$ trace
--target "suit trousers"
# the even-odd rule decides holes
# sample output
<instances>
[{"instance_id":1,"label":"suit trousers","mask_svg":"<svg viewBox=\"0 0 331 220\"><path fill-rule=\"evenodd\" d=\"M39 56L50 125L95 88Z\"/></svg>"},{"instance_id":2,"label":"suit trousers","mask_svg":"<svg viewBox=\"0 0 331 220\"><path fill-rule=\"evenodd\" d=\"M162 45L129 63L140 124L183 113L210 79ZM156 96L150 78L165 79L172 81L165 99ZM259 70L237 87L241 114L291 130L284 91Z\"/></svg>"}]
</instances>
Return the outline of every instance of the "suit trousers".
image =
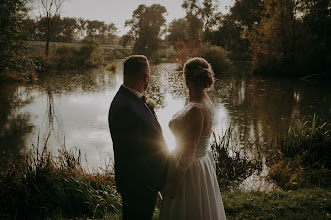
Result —
<instances>
[{"instance_id":1,"label":"suit trousers","mask_svg":"<svg viewBox=\"0 0 331 220\"><path fill-rule=\"evenodd\" d=\"M148 190L138 190L134 191L126 192L121 192L122 202L122 219L125 220L151 220L152 218L155 207L155 205L157 198L157 192L153 192Z\"/></svg>"}]
</instances>

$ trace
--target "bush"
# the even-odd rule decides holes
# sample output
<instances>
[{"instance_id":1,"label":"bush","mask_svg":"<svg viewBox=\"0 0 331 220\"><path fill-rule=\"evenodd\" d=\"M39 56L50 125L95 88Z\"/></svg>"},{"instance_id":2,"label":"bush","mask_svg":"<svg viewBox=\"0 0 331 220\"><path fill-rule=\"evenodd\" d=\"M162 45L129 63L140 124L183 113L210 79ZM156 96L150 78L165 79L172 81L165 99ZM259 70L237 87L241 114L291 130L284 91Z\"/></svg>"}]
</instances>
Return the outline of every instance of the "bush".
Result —
<instances>
[{"instance_id":1,"label":"bush","mask_svg":"<svg viewBox=\"0 0 331 220\"><path fill-rule=\"evenodd\" d=\"M193 57L201 57L207 60L211 65L216 75L224 73L228 71L231 66L231 61L227 57L227 53L222 47L218 46L213 46L208 43L202 44L194 42L186 43L182 41L178 41L175 45L175 50L176 48L177 53L172 59L178 63L178 69L182 69L185 62L189 59Z\"/></svg>"},{"instance_id":2,"label":"bush","mask_svg":"<svg viewBox=\"0 0 331 220\"><path fill-rule=\"evenodd\" d=\"M231 66L231 62L227 57L227 53L222 47L218 46L213 46L209 44L204 44L194 55L198 57L202 57L208 61L211 65L216 75L226 73L229 69Z\"/></svg>"},{"instance_id":3,"label":"bush","mask_svg":"<svg viewBox=\"0 0 331 220\"><path fill-rule=\"evenodd\" d=\"M124 59L131 55L132 54L132 50L126 49L114 49L113 52L116 59Z\"/></svg>"},{"instance_id":4,"label":"bush","mask_svg":"<svg viewBox=\"0 0 331 220\"><path fill-rule=\"evenodd\" d=\"M101 65L103 62L101 51L100 47L97 41L93 39L87 38L86 38L82 40L82 46L79 48L77 58L77 64L81 66L91 67L95 67Z\"/></svg>"},{"instance_id":5,"label":"bush","mask_svg":"<svg viewBox=\"0 0 331 220\"><path fill-rule=\"evenodd\" d=\"M107 70L113 72L115 72L117 68L117 65L113 63L114 64L107 64L106 69Z\"/></svg>"},{"instance_id":6,"label":"bush","mask_svg":"<svg viewBox=\"0 0 331 220\"><path fill-rule=\"evenodd\" d=\"M178 40L175 44L175 49L177 52L177 54L172 57L172 60L178 63L178 67L177 68L178 70L182 70L185 63L189 58L196 56L197 52L201 46L201 44L194 41L187 43L181 40Z\"/></svg>"},{"instance_id":7,"label":"bush","mask_svg":"<svg viewBox=\"0 0 331 220\"><path fill-rule=\"evenodd\" d=\"M101 50L98 43L93 39L84 39L81 46L77 48L78 47L66 45L61 45L57 47L53 56L52 59L53 64L59 69L69 69L79 67L95 67L100 66L103 62L102 53L101 55Z\"/></svg>"},{"instance_id":8,"label":"bush","mask_svg":"<svg viewBox=\"0 0 331 220\"><path fill-rule=\"evenodd\" d=\"M54 54L53 59L54 64L55 64L58 69L64 69L71 68L77 66L77 58L79 50L76 47L72 46L64 45L60 45L62 46L57 47Z\"/></svg>"},{"instance_id":9,"label":"bush","mask_svg":"<svg viewBox=\"0 0 331 220\"><path fill-rule=\"evenodd\" d=\"M105 61L112 61L116 58L113 50L108 48L105 48L103 51L103 56Z\"/></svg>"}]
</instances>

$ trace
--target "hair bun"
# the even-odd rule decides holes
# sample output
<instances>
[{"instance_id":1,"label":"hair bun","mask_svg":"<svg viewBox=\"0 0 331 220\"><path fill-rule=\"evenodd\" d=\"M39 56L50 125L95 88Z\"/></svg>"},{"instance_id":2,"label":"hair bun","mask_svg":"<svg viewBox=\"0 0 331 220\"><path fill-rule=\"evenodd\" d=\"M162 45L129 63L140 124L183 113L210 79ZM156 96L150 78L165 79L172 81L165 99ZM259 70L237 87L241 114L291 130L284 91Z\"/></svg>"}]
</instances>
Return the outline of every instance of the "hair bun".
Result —
<instances>
[{"instance_id":1,"label":"hair bun","mask_svg":"<svg viewBox=\"0 0 331 220\"><path fill-rule=\"evenodd\" d=\"M202 58L193 58L191 59L185 63L184 68L184 75L186 80L192 82L195 86L203 88L211 88L214 83L214 74L210 64L204 59Z\"/></svg>"}]
</instances>

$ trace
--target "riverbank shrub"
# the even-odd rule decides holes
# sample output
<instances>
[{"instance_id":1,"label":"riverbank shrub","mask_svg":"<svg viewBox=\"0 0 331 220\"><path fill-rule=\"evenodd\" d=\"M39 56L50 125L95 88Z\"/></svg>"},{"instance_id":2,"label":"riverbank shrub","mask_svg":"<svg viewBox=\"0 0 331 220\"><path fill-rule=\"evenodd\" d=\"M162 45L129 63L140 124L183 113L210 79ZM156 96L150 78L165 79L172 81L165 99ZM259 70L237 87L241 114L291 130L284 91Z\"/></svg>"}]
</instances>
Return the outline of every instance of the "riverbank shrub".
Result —
<instances>
[{"instance_id":1,"label":"riverbank shrub","mask_svg":"<svg viewBox=\"0 0 331 220\"><path fill-rule=\"evenodd\" d=\"M212 67L215 74L217 75L226 73L230 69L231 65L232 64L230 60L227 56L227 53L222 47L218 46L214 46L209 44L205 44L196 52L195 56L203 57L205 59L210 63Z\"/></svg>"},{"instance_id":2,"label":"riverbank shrub","mask_svg":"<svg viewBox=\"0 0 331 220\"><path fill-rule=\"evenodd\" d=\"M176 48L177 53L172 59L178 63L178 69L182 69L184 65L187 60L193 57L201 57L207 60L211 65L216 75L222 74L228 72L232 64L230 60L227 56L227 52L223 48L219 46L214 46L209 43L205 43L203 44L195 42L186 43L182 41L178 41L175 45L175 50Z\"/></svg>"},{"instance_id":3,"label":"riverbank shrub","mask_svg":"<svg viewBox=\"0 0 331 220\"><path fill-rule=\"evenodd\" d=\"M55 64L57 69L70 69L78 65L77 60L77 58L79 51L76 47L67 45L62 45L58 47L57 47L54 54L51 59L53 59L54 64Z\"/></svg>"},{"instance_id":4,"label":"riverbank shrub","mask_svg":"<svg viewBox=\"0 0 331 220\"><path fill-rule=\"evenodd\" d=\"M84 67L95 67L99 66L103 63L103 59L100 47L98 43L93 39L87 39L82 40L82 45L78 47L64 44L57 47L54 53L51 58L53 65L58 69L70 69Z\"/></svg>"},{"instance_id":5,"label":"riverbank shrub","mask_svg":"<svg viewBox=\"0 0 331 220\"><path fill-rule=\"evenodd\" d=\"M82 40L82 44L79 48L77 58L77 64L80 66L91 67L95 67L100 66L103 62L103 60L100 47L98 42L96 40L88 38L86 38Z\"/></svg>"},{"instance_id":6,"label":"riverbank shrub","mask_svg":"<svg viewBox=\"0 0 331 220\"><path fill-rule=\"evenodd\" d=\"M315 114L310 120L297 120L294 126L291 126L286 134L282 137L276 137L272 149L276 149L267 161L268 161L270 168L268 176L271 180L275 181L278 186L284 189L291 189L314 186L329 186L331 183L331 173L330 169L331 165L331 138L330 129L328 123L324 123L318 126L318 119Z\"/></svg>"}]
</instances>

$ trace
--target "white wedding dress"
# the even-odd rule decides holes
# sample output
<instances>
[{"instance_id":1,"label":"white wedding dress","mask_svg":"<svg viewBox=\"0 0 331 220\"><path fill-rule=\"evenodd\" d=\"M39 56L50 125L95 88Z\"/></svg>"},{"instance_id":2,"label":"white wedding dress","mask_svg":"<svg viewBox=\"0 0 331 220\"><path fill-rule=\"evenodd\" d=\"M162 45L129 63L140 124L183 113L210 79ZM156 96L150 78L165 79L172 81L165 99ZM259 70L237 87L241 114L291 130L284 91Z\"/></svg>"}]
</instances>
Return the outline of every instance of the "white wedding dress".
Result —
<instances>
[{"instance_id":1,"label":"white wedding dress","mask_svg":"<svg viewBox=\"0 0 331 220\"><path fill-rule=\"evenodd\" d=\"M169 197L165 196L163 200L159 218L161 220L221 220L226 219L219 186L217 180L214 160L210 148L210 136L213 128L210 128L209 136L201 136L197 145L195 151L190 160L189 166L182 183L174 199L170 199ZM208 105L196 103L190 103L176 114L169 123L170 128L177 140L182 135L185 128L185 119L188 112L192 107L205 108L210 112L210 117L211 123L213 123L214 117L214 110L212 105ZM178 168L178 163L181 157L181 147L178 143L171 155L171 161L168 174L168 180L173 178Z\"/></svg>"}]
</instances>

